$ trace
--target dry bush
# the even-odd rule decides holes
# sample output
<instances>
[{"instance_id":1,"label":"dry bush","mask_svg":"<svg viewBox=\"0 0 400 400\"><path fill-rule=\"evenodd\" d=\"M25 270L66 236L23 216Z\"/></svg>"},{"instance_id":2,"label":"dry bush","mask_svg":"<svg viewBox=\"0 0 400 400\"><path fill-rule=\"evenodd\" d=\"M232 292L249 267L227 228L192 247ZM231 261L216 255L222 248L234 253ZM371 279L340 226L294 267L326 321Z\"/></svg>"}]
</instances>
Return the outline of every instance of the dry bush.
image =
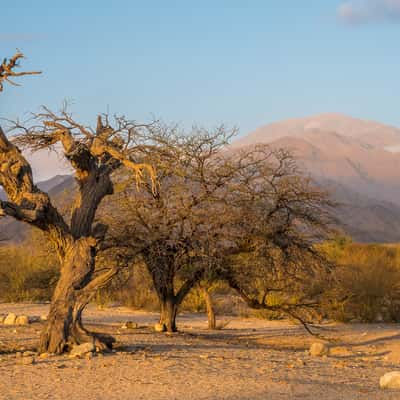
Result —
<instances>
[{"instance_id":1,"label":"dry bush","mask_svg":"<svg viewBox=\"0 0 400 400\"><path fill-rule=\"evenodd\" d=\"M104 306L115 302L122 305L136 309L143 309L149 311L159 311L159 302L150 276L146 268L143 263L137 262L133 266L115 277L108 287L105 288L98 291L95 300L99 306Z\"/></svg>"},{"instance_id":2,"label":"dry bush","mask_svg":"<svg viewBox=\"0 0 400 400\"><path fill-rule=\"evenodd\" d=\"M43 301L50 300L52 292L57 281L59 273L58 265L56 259L45 244L40 234L33 233L31 239L17 245L5 245L0 248L0 299L3 301L15 302L22 301Z\"/></svg>"},{"instance_id":3,"label":"dry bush","mask_svg":"<svg viewBox=\"0 0 400 400\"><path fill-rule=\"evenodd\" d=\"M399 262L400 254L398 246L372 245L353 244L348 240L341 239L335 242L325 246L328 252L338 265L335 282L331 292L331 301L326 307L327 314L334 319L345 321L358 320L366 322L383 321L400 321L400 267Z\"/></svg>"}]
</instances>

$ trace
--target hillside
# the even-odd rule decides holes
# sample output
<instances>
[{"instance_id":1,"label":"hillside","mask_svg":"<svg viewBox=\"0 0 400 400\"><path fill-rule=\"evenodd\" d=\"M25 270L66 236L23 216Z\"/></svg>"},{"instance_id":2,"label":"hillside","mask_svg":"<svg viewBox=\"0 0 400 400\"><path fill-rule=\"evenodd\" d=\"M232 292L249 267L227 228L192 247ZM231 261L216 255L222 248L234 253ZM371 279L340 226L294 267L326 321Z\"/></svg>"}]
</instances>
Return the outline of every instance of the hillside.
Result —
<instances>
[{"instance_id":1,"label":"hillside","mask_svg":"<svg viewBox=\"0 0 400 400\"><path fill-rule=\"evenodd\" d=\"M69 175L57 175L52 178L38 183L37 186L42 190L48 192L50 196L56 204L63 204L64 193L70 190L74 184L73 178ZM22 240L26 235L30 228L26 225L11 218L0 218L0 239L5 238L9 240L17 242ZM0 200L6 200L6 196L2 188L0 188Z\"/></svg>"},{"instance_id":2,"label":"hillside","mask_svg":"<svg viewBox=\"0 0 400 400\"><path fill-rule=\"evenodd\" d=\"M287 148L291 150L303 171L308 174L331 193L333 198L340 203L336 216L341 227L356 240L364 242L387 242L400 241L400 231L398 227L400 222L400 153L396 152L400 147L400 129L370 121L365 121L338 114L324 114L317 116L283 121L264 126L233 143L234 148L261 143L267 143L276 148Z\"/></svg>"}]
</instances>

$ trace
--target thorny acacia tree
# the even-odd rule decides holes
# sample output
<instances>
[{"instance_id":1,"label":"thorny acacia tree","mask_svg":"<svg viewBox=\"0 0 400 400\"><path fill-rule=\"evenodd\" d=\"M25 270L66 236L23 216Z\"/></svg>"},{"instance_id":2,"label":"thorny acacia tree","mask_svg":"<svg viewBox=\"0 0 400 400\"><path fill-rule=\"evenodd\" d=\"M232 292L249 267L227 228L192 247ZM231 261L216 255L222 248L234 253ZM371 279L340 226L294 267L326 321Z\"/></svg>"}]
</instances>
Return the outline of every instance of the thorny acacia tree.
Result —
<instances>
[{"instance_id":1,"label":"thorny acacia tree","mask_svg":"<svg viewBox=\"0 0 400 400\"><path fill-rule=\"evenodd\" d=\"M151 275L161 308L160 323L170 332L176 331L176 316L180 305L189 292L202 278L213 262L215 256L213 246L220 240L223 227L223 213L217 217L220 198L220 189L230 177L227 164L223 165L222 160L217 157L218 152L227 142L231 134L222 127L211 133L196 129L192 135L186 136L175 128L164 127L157 132L153 130L147 140L151 145L151 153L144 147L141 159L146 163L158 165L154 188L150 182L143 184L140 191L134 190L128 179L128 184L121 184L122 189L110 210L106 211L104 217L111 227L110 232L111 239L122 248L135 250L130 252L124 252L131 262L138 253Z\"/></svg>"},{"instance_id":2,"label":"thorny acacia tree","mask_svg":"<svg viewBox=\"0 0 400 400\"><path fill-rule=\"evenodd\" d=\"M117 242L127 247L132 246L140 253L151 275L161 306L160 322L169 331L176 331L176 317L180 304L191 289L203 279L210 280L217 278L224 278L248 301L244 285L239 286L238 282L256 283L255 271L263 276L264 280L272 279L267 270L258 268L274 248L282 254L294 253L294 249L298 250L299 259L311 253L312 241L325 230L323 207L326 203L326 196L314 188L298 171L293 159L288 152L263 146L259 146L236 150L228 149L226 145L233 133L222 127L213 132L196 129L189 135L182 134L175 129L166 129L151 138L158 150L142 155L148 162L163 166L158 170L156 191L147 184L140 192L132 190L130 184L120 194L116 203L119 207L117 215L110 213L115 219L111 232ZM257 256L257 265L253 265L254 271L248 268L233 268L234 257L243 254ZM280 266L281 276L285 270L291 275L299 267L291 256L292 264L286 262Z\"/></svg>"},{"instance_id":3,"label":"thorny acacia tree","mask_svg":"<svg viewBox=\"0 0 400 400\"><path fill-rule=\"evenodd\" d=\"M258 165L255 179L245 179L241 184L241 195L243 203L241 209L241 225L239 229L242 233L234 238L235 244L222 263L221 275L251 308L267 310L281 314L284 313L301 322L308 329L306 322L314 319L326 293L328 280L332 279L331 273L333 265L316 245L329 238L333 231L332 226L331 210L335 205L328 197L327 193L314 186L312 182L300 173L295 161L287 151L280 150L271 165Z\"/></svg>"},{"instance_id":4,"label":"thorny acacia tree","mask_svg":"<svg viewBox=\"0 0 400 400\"><path fill-rule=\"evenodd\" d=\"M114 276L120 266L118 260L109 268L99 273L95 273L95 263L96 255L102 245L107 228L104 224L95 224L96 211L103 198L113 193L112 173L122 166L134 172L136 180L140 180L143 172L147 171L151 177L155 174L149 165L136 163L133 159L135 151L134 138L140 131L151 129L151 125L143 125L121 118L115 118L112 124L106 116L99 116L95 131L78 123L64 110L57 114L44 107L41 113L34 115L28 127L16 123L17 134L12 143L0 129L0 183L8 197L8 201L0 201L0 213L24 222L42 230L53 245L60 261L60 277L53 295L47 325L40 338L40 352L61 353L71 345L93 340L99 349L112 345L113 339L105 336L90 334L82 325L81 317L84 308L95 291ZM52 204L48 194L38 189L33 181L31 168L16 144L35 150L51 148L56 145L61 145L64 155L74 170L78 189L75 203L72 208L70 221L66 220ZM4 62L1 70L1 82L12 76L22 75L13 72L21 55L17 55L8 62Z\"/></svg>"}]
</instances>

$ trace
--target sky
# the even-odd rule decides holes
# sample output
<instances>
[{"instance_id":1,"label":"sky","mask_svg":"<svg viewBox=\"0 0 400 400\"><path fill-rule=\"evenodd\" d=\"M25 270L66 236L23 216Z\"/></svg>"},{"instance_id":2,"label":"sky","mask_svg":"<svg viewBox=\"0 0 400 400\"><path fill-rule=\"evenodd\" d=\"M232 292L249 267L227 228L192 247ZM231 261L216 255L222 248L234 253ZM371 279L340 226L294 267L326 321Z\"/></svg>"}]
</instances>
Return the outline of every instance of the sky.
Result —
<instances>
[{"instance_id":1,"label":"sky","mask_svg":"<svg viewBox=\"0 0 400 400\"><path fill-rule=\"evenodd\" d=\"M138 121L147 121L153 116L188 127L194 124L212 128L222 123L238 127L242 135L273 121L328 112L338 112L400 126L400 54L398 47L400 36L400 0L273 0L204 0L200 1L72 0L62 2L57 0L21 0L2 4L0 31L0 56L11 56L17 47L25 53L24 68L43 70L42 76L21 78L22 87L9 87L0 97L0 116L8 118L23 117L43 104L57 110L65 99L71 102L71 110L78 119L86 124L93 123L98 112L120 113Z\"/></svg>"}]
</instances>

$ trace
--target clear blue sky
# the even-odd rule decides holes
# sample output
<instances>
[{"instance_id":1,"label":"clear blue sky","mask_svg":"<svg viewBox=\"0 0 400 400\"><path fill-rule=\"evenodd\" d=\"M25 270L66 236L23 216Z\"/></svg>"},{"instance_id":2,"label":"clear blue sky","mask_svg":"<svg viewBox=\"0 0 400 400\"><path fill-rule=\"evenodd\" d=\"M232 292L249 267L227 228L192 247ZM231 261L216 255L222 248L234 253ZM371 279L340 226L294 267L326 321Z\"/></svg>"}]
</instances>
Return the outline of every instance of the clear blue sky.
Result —
<instances>
[{"instance_id":1,"label":"clear blue sky","mask_svg":"<svg viewBox=\"0 0 400 400\"><path fill-rule=\"evenodd\" d=\"M363 118L373 119L400 126L400 21L396 1L380 0L358 0L346 2L339 0L225 0L179 1L91 0L79 1L22 0L5 2L1 7L0 56L11 55L17 47L29 57L24 67L44 70L42 76L22 79L22 88L9 87L0 97L0 116L13 118L44 104L56 109L64 99L73 99L76 115L86 122L93 120L96 114L108 110L125 114L133 119L146 120L152 114L165 120L179 122L186 126L196 123L209 127L222 123L238 126L243 134L271 121L323 112L341 112Z\"/></svg>"}]
</instances>

